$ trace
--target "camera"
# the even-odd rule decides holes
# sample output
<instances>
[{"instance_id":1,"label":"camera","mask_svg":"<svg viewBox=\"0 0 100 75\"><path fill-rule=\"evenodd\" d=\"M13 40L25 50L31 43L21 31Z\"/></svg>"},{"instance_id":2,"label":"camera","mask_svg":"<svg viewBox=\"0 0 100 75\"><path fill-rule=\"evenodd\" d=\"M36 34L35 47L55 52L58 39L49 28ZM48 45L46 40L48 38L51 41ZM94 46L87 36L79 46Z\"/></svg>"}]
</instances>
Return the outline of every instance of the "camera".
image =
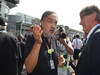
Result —
<instances>
[{"instance_id":1,"label":"camera","mask_svg":"<svg viewBox=\"0 0 100 75\"><path fill-rule=\"evenodd\" d=\"M60 26L60 27L57 28L55 36L56 36L56 39L62 39L66 38L65 28L64 30L64 28Z\"/></svg>"}]
</instances>

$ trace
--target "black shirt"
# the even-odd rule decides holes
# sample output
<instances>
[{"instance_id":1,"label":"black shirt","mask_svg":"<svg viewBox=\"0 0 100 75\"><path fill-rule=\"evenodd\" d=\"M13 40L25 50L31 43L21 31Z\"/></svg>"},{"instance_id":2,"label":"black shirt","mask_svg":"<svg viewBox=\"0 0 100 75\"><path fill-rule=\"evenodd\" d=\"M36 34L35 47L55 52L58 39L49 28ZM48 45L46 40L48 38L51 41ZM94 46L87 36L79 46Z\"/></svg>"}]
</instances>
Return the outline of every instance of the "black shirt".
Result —
<instances>
[{"instance_id":1,"label":"black shirt","mask_svg":"<svg viewBox=\"0 0 100 75\"><path fill-rule=\"evenodd\" d=\"M39 56L37 64L32 73L28 73L28 75L41 75L39 74L46 75L57 75L57 56L55 52L52 54L52 57L55 65L55 69L52 70L50 67L50 56L47 51L48 50L46 44L45 38L43 37L42 36L43 42L40 49ZM27 57L32 49L33 45L35 41L32 34L29 34L27 37L26 42L26 46L25 44L26 50L26 54L25 54Z\"/></svg>"}]
</instances>

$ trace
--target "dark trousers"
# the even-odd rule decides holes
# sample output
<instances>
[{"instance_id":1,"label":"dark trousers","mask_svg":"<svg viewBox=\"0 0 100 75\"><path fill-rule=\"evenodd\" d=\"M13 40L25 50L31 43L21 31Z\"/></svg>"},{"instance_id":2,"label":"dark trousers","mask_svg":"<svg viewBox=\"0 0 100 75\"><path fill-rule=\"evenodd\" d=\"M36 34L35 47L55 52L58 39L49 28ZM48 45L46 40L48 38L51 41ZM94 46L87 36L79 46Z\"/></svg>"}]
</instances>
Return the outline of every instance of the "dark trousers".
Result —
<instances>
[{"instance_id":1,"label":"dark trousers","mask_svg":"<svg viewBox=\"0 0 100 75\"><path fill-rule=\"evenodd\" d=\"M79 59L79 53L82 51L79 49L74 49L74 53L73 58L76 59L74 60Z\"/></svg>"}]
</instances>

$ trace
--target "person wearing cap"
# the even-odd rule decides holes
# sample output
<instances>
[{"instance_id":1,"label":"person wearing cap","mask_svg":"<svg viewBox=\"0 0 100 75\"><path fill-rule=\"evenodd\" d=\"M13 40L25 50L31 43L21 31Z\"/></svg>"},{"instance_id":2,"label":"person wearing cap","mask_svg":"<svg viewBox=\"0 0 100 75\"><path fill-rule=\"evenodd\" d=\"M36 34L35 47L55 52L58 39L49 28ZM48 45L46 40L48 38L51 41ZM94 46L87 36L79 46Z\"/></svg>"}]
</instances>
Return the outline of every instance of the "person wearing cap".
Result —
<instances>
[{"instance_id":1,"label":"person wearing cap","mask_svg":"<svg viewBox=\"0 0 100 75\"><path fill-rule=\"evenodd\" d=\"M84 33L88 36L86 36L86 41L84 43L82 50L82 52L77 65L76 68L75 72L76 74L74 75L99 75L100 73L100 10L97 6L93 5L89 6L88 6L81 10L80 15L80 19L81 19L80 21L80 25L82 25Z\"/></svg>"},{"instance_id":2,"label":"person wearing cap","mask_svg":"<svg viewBox=\"0 0 100 75\"><path fill-rule=\"evenodd\" d=\"M15 37L11 34L7 32L6 31L6 27L5 22L1 16L0 19L0 75L18 75L18 70L17 61L18 57L17 59L18 51L18 49L16 37Z\"/></svg>"}]
</instances>

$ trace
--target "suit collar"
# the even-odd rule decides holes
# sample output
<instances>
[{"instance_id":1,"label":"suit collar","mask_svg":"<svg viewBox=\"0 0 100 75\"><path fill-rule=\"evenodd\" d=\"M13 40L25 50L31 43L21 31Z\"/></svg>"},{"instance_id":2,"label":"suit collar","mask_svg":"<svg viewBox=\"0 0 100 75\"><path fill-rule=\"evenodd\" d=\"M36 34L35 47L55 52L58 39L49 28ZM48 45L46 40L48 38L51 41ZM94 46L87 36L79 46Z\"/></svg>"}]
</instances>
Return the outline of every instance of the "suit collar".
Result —
<instances>
[{"instance_id":1,"label":"suit collar","mask_svg":"<svg viewBox=\"0 0 100 75\"><path fill-rule=\"evenodd\" d=\"M99 29L100 29L100 24L98 24L94 26L91 30L87 36L87 37L86 40L87 38L86 43L87 43L90 37Z\"/></svg>"}]
</instances>

